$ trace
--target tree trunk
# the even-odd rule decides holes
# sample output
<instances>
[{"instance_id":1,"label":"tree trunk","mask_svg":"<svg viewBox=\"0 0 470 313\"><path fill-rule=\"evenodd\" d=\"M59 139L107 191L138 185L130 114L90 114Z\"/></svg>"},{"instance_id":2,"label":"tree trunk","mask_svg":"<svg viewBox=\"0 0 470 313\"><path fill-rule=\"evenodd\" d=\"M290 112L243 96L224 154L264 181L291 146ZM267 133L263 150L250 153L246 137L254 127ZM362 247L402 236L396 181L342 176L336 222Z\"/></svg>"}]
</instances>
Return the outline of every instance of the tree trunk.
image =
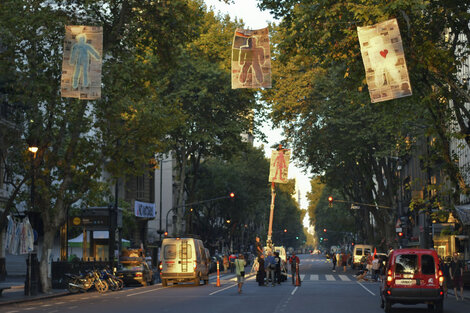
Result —
<instances>
[{"instance_id":1,"label":"tree trunk","mask_svg":"<svg viewBox=\"0 0 470 313\"><path fill-rule=\"evenodd\" d=\"M44 235L42 247L41 252L40 269L39 274L40 272L40 281L42 288L43 292L48 293L51 289L51 278L48 277L48 255L49 255L48 251L52 250L54 242L54 238L57 231L57 229L53 227L44 227Z\"/></svg>"}]
</instances>

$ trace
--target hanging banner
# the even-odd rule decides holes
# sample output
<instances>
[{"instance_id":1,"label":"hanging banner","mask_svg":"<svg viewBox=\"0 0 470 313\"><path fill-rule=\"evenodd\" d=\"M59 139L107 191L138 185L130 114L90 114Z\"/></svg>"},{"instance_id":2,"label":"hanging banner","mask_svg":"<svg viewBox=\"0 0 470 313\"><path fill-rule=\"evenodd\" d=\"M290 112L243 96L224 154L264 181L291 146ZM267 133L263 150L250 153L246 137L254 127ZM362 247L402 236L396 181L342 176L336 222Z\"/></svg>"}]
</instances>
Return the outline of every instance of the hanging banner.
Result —
<instances>
[{"instance_id":1,"label":"hanging banner","mask_svg":"<svg viewBox=\"0 0 470 313\"><path fill-rule=\"evenodd\" d=\"M236 29L233 40L232 51L232 89L245 88L271 88L271 63L270 52L269 31L267 27L259 30L252 30Z\"/></svg>"},{"instance_id":2,"label":"hanging banner","mask_svg":"<svg viewBox=\"0 0 470 313\"><path fill-rule=\"evenodd\" d=\"M135 201L134 209L135 215L136 217L147 218L155 218L156 216L156 207L154 203L148 203L137 201Z\"/></svg>"},{"instance_id":3,"label":"hanging banner","mask_svg":"<svg viewBox=\"0 0 470 313\"><path fill-rule=\"evenodd\" d=\"M76 98L90 100L101 98L101 80L102 52L103 34L102 27L92 26L66 26L62 67L61 90L62 97Z\"/></svg>"},{"instance_id":4,"label":"hanging banner","mask_svg":"<svg viewBox=\"0 0 470 313\"><path fill-rule=\"evenodd\" d=\"M283 149L279 150L273 150L271 156L270 165L269 182L280 183L287 183L288 179L288 170L290 158L291 151L287 149Z\"/></svg>"},{"instance_id":5,"label":"hanging banner","mask_svg":"<svg viewBox=\"0 0 470 313\"><path fill-rule=\"evenodd\" d=\"M411 87L407 69L399 27L396 19L392 19L387 21L370 26L362 27L357 28L361 51L366 74L366 78L372 103L379 102L412 95Z\"/></svg>"}]
</instances>

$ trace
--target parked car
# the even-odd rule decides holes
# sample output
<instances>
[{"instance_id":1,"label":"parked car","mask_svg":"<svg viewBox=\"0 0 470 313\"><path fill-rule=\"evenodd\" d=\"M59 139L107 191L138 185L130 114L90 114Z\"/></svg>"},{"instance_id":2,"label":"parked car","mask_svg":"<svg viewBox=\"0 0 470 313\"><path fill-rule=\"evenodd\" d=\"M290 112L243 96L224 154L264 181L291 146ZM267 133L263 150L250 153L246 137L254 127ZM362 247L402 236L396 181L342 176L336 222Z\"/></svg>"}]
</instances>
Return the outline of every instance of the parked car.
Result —
<instances>
[{"instance_id":1,"label":"parked car","mask_svg":"<svg viewBox=\"0 0 470 313\"><path fill-rule=\"evenodd\" d=\"M192 282L196 285L199 285L202 279L206 285L209 280L209 267L210 263L209 258L206 254L206 250L201 240L193 238L165 238L162 243L162 260L160 272L162 286L166 286L170 283Z\"/></svg>"},{"instance_id":2,"label":"parked car","mask_svg":"<svg viewBox=\"0 0 470 313\"><path fill-rule=\"evenodd\" d=\"M123 281L126 286L138 284L145 286L154 284L154 272L148 265L144 260L133 260L131 261L121 261L118 266L117 274L122 277Z\"/></svg>"},{"instance_id":3,"label":"parked car","mask_svg":"<svg viewBox=\"0 0 470 313\"><path fill-rule=\"evenodd\" d=\"M381 285L381 305L387 313L391 312L391 306L396 303L405 304L410 304L427 303L429 311L438 312L443 312L444 293L443 286L444 279L443 272L440 270L438 256L435 250L427 249L399 249L391 252L385 269L385 278Z\"/></svg>"}]
</instances>

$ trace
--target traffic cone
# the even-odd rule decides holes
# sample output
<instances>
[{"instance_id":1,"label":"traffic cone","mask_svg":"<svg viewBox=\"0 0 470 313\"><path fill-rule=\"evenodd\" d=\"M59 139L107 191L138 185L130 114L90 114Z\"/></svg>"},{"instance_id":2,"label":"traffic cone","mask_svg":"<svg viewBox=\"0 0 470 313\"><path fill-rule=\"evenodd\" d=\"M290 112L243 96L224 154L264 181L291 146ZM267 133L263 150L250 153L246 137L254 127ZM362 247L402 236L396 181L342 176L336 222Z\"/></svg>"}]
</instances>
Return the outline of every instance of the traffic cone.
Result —
<instances>
[{"instance_id":1,"label":"traffic cone","mask_svg":"<svg viewBox=\"0 0 470 313\"><path fill-rule=\"evenodd\" d=\"M220 287L221 286L220 281L220 276L219 265L219 261L217 261L217 276L216 287Z\"/></svg>"},{"instance_id":2,"label":"traffic cone","mask_svg":"<svg viewBox=\"0 0 470 313\"><path fill-rule=\"evenodd\" d=\"M301 286L301 284L299 274L299 266L300 265L296 264L296 271L295 276L296 274L295 282L295 286Z\"/></svg>"}]
</instances>

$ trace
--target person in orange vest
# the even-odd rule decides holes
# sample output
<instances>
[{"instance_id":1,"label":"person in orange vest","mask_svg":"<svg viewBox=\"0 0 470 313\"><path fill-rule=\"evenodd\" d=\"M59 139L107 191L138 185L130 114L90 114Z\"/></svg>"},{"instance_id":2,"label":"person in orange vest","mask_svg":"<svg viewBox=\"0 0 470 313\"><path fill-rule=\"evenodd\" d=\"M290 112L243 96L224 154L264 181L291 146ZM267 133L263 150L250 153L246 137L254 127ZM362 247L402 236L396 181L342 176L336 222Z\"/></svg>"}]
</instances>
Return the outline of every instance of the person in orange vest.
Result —
<instances>
[{"instance_id":1,"label":"person in orange vest","mask_svg":"<svg viewBox=\"0 0 470 313\"><path fill-rule=\"evenodd\" d=\"M296 266L301 263L300 262L299 258L296 255L294 251L289 259L289 263L291 266L292 280L292 284L295 285L296 274L299 275L299 273L296 273ZM299 279L300 281L300 278Z\"/></svg>"}]
</instances>

